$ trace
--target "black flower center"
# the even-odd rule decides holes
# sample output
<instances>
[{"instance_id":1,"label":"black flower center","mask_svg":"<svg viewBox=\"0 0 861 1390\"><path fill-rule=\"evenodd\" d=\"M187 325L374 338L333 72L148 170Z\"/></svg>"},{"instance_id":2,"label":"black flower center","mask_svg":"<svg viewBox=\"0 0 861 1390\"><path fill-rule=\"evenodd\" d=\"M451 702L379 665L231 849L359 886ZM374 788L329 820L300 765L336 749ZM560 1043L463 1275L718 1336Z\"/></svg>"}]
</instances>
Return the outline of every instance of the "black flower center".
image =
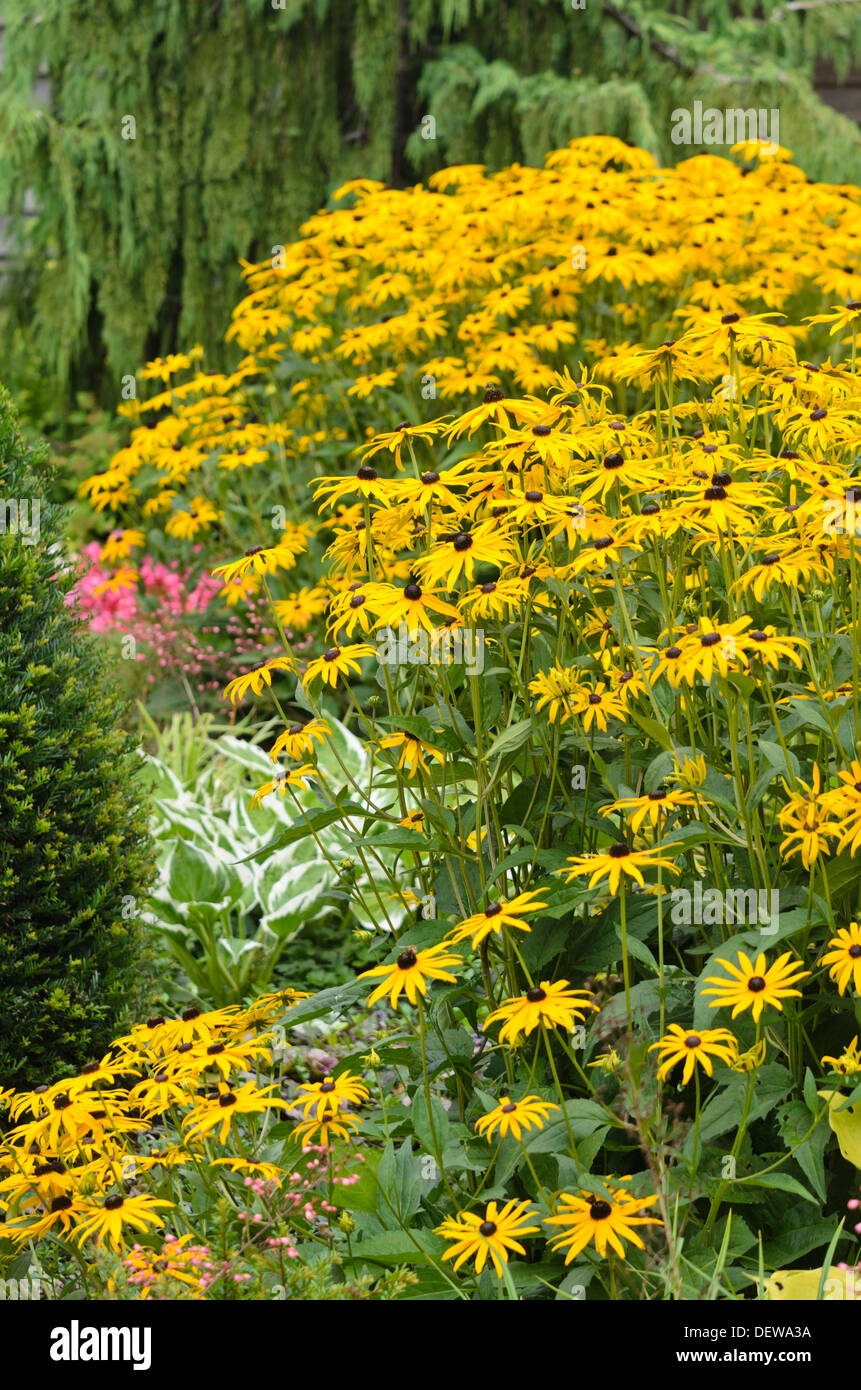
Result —
<instances>
[{"instance_id":1,"label":"black flower center","mask_svg":"<svg viewBox=\"0 0 861 1390\"><path fill-rule=\"evenodd\" d=\"M473 544L473 537L468 533L463 532L459 534L454 538L453 545L454 550L458 552L464 552L470 549Z\"/></svg>"},{"instance_id":2,"label":"black flower center","mask_svg":"<svg viewBox=\"0 0 861 1390\"><path fill-rule=\"evenodd\" d=\"M603 1200L599 1200L592 1203L590 1207L590 1217L595 1221L601 1221L607 1219L611 1214L612 1209L610 1204Z\"/></svg>"},{"instance_id":3,"label":"black flower center","mask_svg":"<svg viewBox=\"0 0 861 1390\"><path fill-rule=\"evenodd\" d=\"M320 1092L328 1094L336 1090L336 1086L335 1081L328 1080L320 1084Z\"/></svg>"},{"instance_id":4,"label":"black flower center","mask_svg":"<svg viewBox=\"0 0 861 1390\"><path fill-rule=\"evenodd\" d=\"M618 842L610 847L607 852L610 857L615 858L620 858L628 856L631 852L629 846L623 842Z\"/></svg>"},{"instance_id":5,"label":"black flower center","mask_svg":"<svg viewBox=\"0 0 861 1390\"><path fill-rule=\"evenodd\" d=\"M766 980L761 976L752 976L748 982L748 989L757 994L766 988Z\"/></svg>"},{"instance_id":6,"label":"black flower center","mask_svg":"<svg viewBox=\"0 0 861 1390\"><path fill-rule=\"evenodd\" d=\"M720 633L714 632L702 634L700 640L702 646L708 648L716 645L721 639Z\"/></svg>"},{"instance_id":7,"label":"black flower center","mask_svg":"<svg viewBox=\"0 0 861 1390\"><path fill-rule=\"evenodd\" d=\"M547 996L546 991L539 986L534 986L526 992L526 1000L530 1003L539 1003L545 1000Z\"/></svg>"},{"instance_id":8,"label":"black flower center","mask_svg":"<svg viewBox=\"0 0 861 1390\"><path fill-rule=\"evenodd\" d=\"M531 503L540 503L543 499L543 492L536 490L531 490L525 493L525 500Z\"/></svg>"},{"instance_id":9,"label":"black flower center","mask_svg":"<svg viewBox=\"0 0 861 1390\"><path fill-rule=\"evenodd\" d=\"M509 1102L502 1107L502 1113L507 1114L513 1113L517 1107L515 1102Z\"/></svg>"},{"instance_id":10,"label":"black flower center","mask_svg":"<svg viewBox=\"0 0 861 1390\"><path fill-rule=\"evenodd\" d=\"M690 1049L698 1048L701 1044L701 1037L695 1034L690 1034L685 1040L685 1046Z\"/></svg>"},{"instance_id":11,"label":"black flower center","mask_svg":"<svg viewBox=\"0 0 861 1390\"><path fill-rule=\"evenodd\" d=\"M415 966L417 962L416 950L412 947L407 947L398 957L396 962L399 969L406 971Z\"/></svg>"},{"instance_id":12,"label":"black flower center","mask_svg":"<svg viewBox=\"0 0 861 1390\"><path fill-rule=\"evenodd\" d=\"M226 1108L235 1104L237 1099L236 1095L230 1092L227 1092L219 1096L219 1104L221 1108Z\"/></svg>"},{"instance_id":13,"label":"black flower center","mask_svg":"<svg viewBox=\"0 0 861 1390\"><path fill-rule=\"evenodd\" d=\"M494 1235L497 1230L497 1224L491 1221L484 1221L479 1228L479 1232L483 1237L488 1238Z\"/></svg>"},{"instance_id":14,"label":"black flower center","mask_svg":"<svg viewBox=\"0 0 861 1390\"><path fill-rule=\"evenodd\" d=\"M435 471L430 471L421 475L421 482L424 484L429 486L438 483L440 480L440 474Z\"/></svg>"},{"instance_id":15,"label":"black flower center","mask_svg":"<svg viewBox=\"0 0 861 1390\"><path fill-rule=\"evenodd\" d=\"M485 917L493 917L500 914L502 910L502 905L498 903L490 903L485 909Z\"/></svg>"},{"instance_id":16,"label":"black flower center","mask_svg":"<svg viewBox=\"0 0 861 1390\"><path fill-rule=\"evenodd\" d=\"M124 1203L125 1198L120 1194L115 1194L105 1199L104 1206L105 1209L111 1211L118 1210Z\"/></svg>"},{"instance_id":17,"label":"black flower center","mask_svg":"<svg viewBox=\"0 0 861 1390\"><path fill-rule=\"evenodd\" d=\"M861 945L857 944L853 944L848 949L847 955L854 959L861 957Z\"/></svg>"},{"instance_id":18,"label":"black flower center","mask_svg":"<svg viewBox=\"0 0 861 1390\"><path fill-rule=\"evenodd\" d=\"M623 466L624 462L624 456L620 453L610 453L604 458L603 466L607 469L614 470Z\"/></svg>"}]
</instances>

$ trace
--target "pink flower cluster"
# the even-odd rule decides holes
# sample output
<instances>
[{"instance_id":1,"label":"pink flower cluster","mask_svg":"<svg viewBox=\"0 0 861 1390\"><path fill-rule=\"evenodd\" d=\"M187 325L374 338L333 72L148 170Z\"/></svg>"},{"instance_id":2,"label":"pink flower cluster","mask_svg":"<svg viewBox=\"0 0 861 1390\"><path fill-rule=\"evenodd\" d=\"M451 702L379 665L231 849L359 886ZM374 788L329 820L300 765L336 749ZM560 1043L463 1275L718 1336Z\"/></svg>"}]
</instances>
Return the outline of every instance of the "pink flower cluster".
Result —
<instances>
[{"instance_id":1,"label":"pink flower cluster","mask_svg":"<svg viewBox=\"0 0 861 1390\"><path fill-rule=\"evenodd\" d=\"M204 572L189 589L190 571L181 571L176 561L166 564L145 555L137 571L138 585L110 586L116 571L103 567L100 561L101 545L96 541L84 547L81 556L83 572L66 598L66 603L77 603L86 615L94 632L115 629L133 632L137 619L149 616L140 602L142 597L156 600L160 617L176 619L189 614L203 612L222 587L221 582Z\"/></svg>"},{"instance_id":2,"label":"pink flower cluster","mask_svg":"<svg viewBox=\"0 0 861 1390\"><path fill-rule=\"evenodd\" d=\"M182 569L176 561L166 563L144 556L131 585L111 585L111 581L126 567L133 578L133 567L121 565L115 572L100 563L101 546L95 541L83 548L81 573L65 601L78 606L94 632L112 632L124 638L123 657L146 663L146 682L149 687L171 676L198 691L219 692L235 670L237 657L251 656L256 663L269 648L275 634L263 598L251 595L241 615L212 604L223 584L204 571L195 580L191 569Z\"/></svg>"}]
</instances>

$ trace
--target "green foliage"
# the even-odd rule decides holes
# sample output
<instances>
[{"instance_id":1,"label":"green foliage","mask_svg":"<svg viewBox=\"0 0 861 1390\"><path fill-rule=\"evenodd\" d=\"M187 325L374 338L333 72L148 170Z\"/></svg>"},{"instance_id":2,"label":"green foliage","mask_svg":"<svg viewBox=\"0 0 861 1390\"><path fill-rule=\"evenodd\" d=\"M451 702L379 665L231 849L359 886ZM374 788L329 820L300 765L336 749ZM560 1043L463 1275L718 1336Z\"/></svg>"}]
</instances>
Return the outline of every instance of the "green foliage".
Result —
<instances>
[{"instance_id":1,"label":"green foliage","mask_svg":"<svg viewBox=\"0 0 861 1390\"><path fill-rule=\"evenodd\" d=\"M133 740L119 727L122 705L108 683L97 649L64 599L74 576L60 567L60 512L45 502L36 470L41 456L22 442L6 391L0 392L0 494L3 522L0 539L0 822L0 1084L36 1084L55 1072L65 1074L104 1052L127 1008L137 1004L138 934L128 911L148 883L149 852ZM10 525L12 500L19 507L19 526Z\"/></svg>"},{"instance_id":2,"label":"green foliage","mask_svg":"<svg viewBox=\"0 0 861 1390\"><path fill-rule=\"evenodd\" d=\"M763 17L755 1L700 0L674 11L633 0L574 8L564 0L284 0L277 9L269 0L155 0L144 7L131 0L45 0L35 15L32 0L6 0L6 59L0 83L0 199L26 254L12 284L5 331L56 379L58 393L97 386L103 405L115 401L121 379L143 360L192 342L219 343L238 292L238 259L263 260L292 238L300 225L342 182L357 176L406 184L450 163L533 163L575 136L600 132L630 139L667 162L696 152L670 143L671 111L699 101L708 106L780 109L780 138L813 178L859 181L861 142L855 125L823 104L810 84L815 59L827 54L843 77L861 49L859 7L828 0L807 11L776 6ZM50 83L50 106L42 110L31 94L42 65ZM16 218L29 194L36 200L36 218ZM437 122L433 139L421 127L427 114Z\"/></svg>"},{"instance_id":3,"label":"green foliage","mask_svg":"<svg viewBox=\"0 0 861 1390\"><path fill-rule=\"evenodd\" d=\"M348 815L346 793L340 794L344 812L322 798L318 782L292 799L272 792L257 808L249 805L254 788L271 782L277 768L258 744L221 732L206 715L195 725L188 716L174 719L159 735L159 753L147 759L156 815L153 827L161 872L150 903L149 923L164 947L166 962L159 974L163 981L177 965L183 978L172 988L176 997L193 997L215 1006L242 1002L260 991L280 985L309 990L354 980L355 972L370 962L353 929L372 930L386 908L400 923L404 908L394 907L390 881L394 854L379 849L367 858L368 872L357 865L353 837L362 825L361 807L355 820ZM370 759L356 738L332 717L332 747L362 788L370 782ZM342 768L329 746L321 750L317 761L323 775L343 780ZM265 725L255 736L264 737L272 729Z\"/></svg>"}]
</instances>

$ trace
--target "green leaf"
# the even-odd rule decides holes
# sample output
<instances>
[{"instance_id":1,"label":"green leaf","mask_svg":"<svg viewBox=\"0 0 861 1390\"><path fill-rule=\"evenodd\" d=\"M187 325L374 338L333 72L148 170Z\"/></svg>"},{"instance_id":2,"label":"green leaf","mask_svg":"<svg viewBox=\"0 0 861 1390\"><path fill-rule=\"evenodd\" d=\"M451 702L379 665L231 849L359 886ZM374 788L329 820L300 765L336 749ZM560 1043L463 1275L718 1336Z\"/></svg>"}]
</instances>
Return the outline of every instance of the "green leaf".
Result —
<instances>
[{"instance_id":1,"label":"green leaf","mask_svg":"<svg viewBox=\"0 0 861 1390\"><path fill-rule=\"evenodd\" d=\"M775 1270L790 1265L814 1250L824 1250L834 1233L834 1218L823 1218L810 1213L809 1205L789 1205L781 1217L779 1228L765 1244L764 1255L766 1265Z\"/></svg>"},{"instance_id":2,"label":"green leaf","mask_svg":"<svg viewBox=\"0 0 861 1390\"><path fill-rule=\"evenodd\" d=\"M785 1191L801 1197L806 1201L817 1205L817 1199L811 1195L803 1185L794 1178L785 1173L777 1171L763 1173L759 1175L749 1175L739 1181L750 1187L761 1187Z\"/></svg>"},{"instance_id":3,"label":"green leaf","mask_svg":"<svg viewBox=\"0 0 861 1390\"><path fill-rule=\"evenodd\" d=\"M238 861L242 863L265 860L276 851L296 841L304 839L338 821L342 821L349 817L367 817L367 810L361 806L351 803L345 804L311 813L305 818L293 821L272 841L267 845Z\"/></svg>"},{"instance_id":4,"label":"green leaf","mask_svg":"<svg viewBox=\"0 0 861 1390\"><path fill-rule=\"evenodd\" d=\"M364 995L368 988L368 981L353 981L345 985L338 986L316 993L306 1000L302 1000L288 1009L283 1019L284 1027L290 1028L330 1014L337 1015L342 1013Z\"/></svg>"},{"instance_id":5,"label":"green leaf","mask_svg":"<svg viewBox=\"0 0 861 1390\"><path fill-rule=\"evenodd\" d=\"M793 1156L822 1202L826 1201L826 1188L823 1156L829 1133L828 1126L823 1122L816 1126L804 1143L799 1143L811 1128L812 1121L809 1109L803 1101L792 1100L779 1108L777 1112L778 1124L781 1136L788 1149L792 1149L799 1145Z\"/></svg>"},{"instance_id":6,"label":"green leaf","mask_svg":"<svg viewBox=\"0 0 861 1390\"><path fill-rule=\"evenodd\" d=\"M585 1139L601 1127L607 1126L610 1117L600 1105L589 1099L577 1099L566 1102L565 1109L575 1142ZM541 1131L534 1132L524 1141L529 1154L567 1152L570 1142L566 1122L558 1111L553 1111L548 1118L548 1122Z\"/></svg>"},{"instance_id":7,"label":"green leaf","mask_svg":"<svg viewBox=\"0 0 861 1390\"><path fill-rule=\"evenodd\" d=\"M668 752L673 752L673 743L666 728L655 720L643 715L632 714L633 720L651 739Z\"/></svg>"},{"instance_id":8,"label":"green leaf","mask_svg":"<svg viewBox=\"0 0 861 1390\"><path fill-rule=\"evenodd\" d=\"M510 725L496 736L486 753L487 762L498 758L505 754L517 751L529 742L533 731L533 725L531 720L525 719Z\"/></svg>"},{"instance_id":9,"label":"green leaf","mask_svg":"<svg viewBox=\"0 0 861 1390\"><path fill-rule=\"evenodd\" d=\"M381 1264L385 1266L408 1265L426 1265L431 1263L431 1256L438 1258L445 1252L446 1244L442 1238L434 1236L431 1232L413 1227L408 1235L400 1231L388 1231L369 1237L353 1245L353 1256L342 1255L344 1265L361 1266L362 1262Z\"/></svg>"},{"instance_id":10,"label":"green leaf","mask_svg":"<svg viewBox=\"0 0 861 1390\"><path fill-rule=\"evenodd\" d=\"M184 839L176 843L169 857L167 868L168 889L174 903L192 904L197 902L216 903L226 901L229 886L228 875L218 859Z\"/></svg>"}]
</instances>

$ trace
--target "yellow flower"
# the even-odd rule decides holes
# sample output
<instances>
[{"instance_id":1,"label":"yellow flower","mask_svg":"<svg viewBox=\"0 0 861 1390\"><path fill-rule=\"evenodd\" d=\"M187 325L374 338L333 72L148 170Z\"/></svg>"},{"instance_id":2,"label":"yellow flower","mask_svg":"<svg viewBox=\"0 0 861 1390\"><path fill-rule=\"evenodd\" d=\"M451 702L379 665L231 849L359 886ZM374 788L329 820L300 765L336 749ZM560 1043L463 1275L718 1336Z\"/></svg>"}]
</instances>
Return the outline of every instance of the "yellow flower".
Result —
<instances>
[{"instance_id":1,"label":"yellow flower","mask_svg":"<svg viewBox=\"0 0 861 1390\"><path fill-rule=\"evenodd\" d=\"M381 739L378 745L379 749L400 748L400 754L397 764L398 771L405 770L410 778L416 777L419 767L425 774L429 774L430 769L425 759L427 755L440 764L445 764L445 756L440 750L421 740L417 735L403 732L392 732Z\"/></svg>"},{"instance_id":2,"label":"yellow flower","mask_svg":"<svg viewBox=\"0 0 861 1390\"><path fill-rule=\"evenodd\" d=\"M856 922L851 922L848 928L839 928L835 937L829 940L828 945L833 948L821 958L821 963L830 966L829 973L830 978L837 983L839 995L843 995L851 980L856 994L861 994L861 926Z\"/></svg>"},{"instance_id":3,"label":"yellow flower","mask_svg":"<svg viewBox=\"0 0 861 1390\"><path fill-rule=\"evenodd\" d=\"M184 540L193 537L199 532L206 529L220 519L220 513L207 499L199 495L192 499L188 511L177 510L170 516L165 525L165 533Z\"/></svg>"},{"instance_id":4,"label":"yellow flower","mask_svg":"<svg viewBox=\"0 0 861 1390\"><path fill-rule=\"evenodd\" d=\"M531 931L528 923L522 918L526 915L539 913L546 905L546 901L539 896L540 890L521 893L507 901L498 901L490 903L481 911L472 915L457 925L450 934L452 941L456 943L472 936L472 947L477 947L490 933L499 934L506 926L526 932Z\"/></svg>"},{"instance_id":5,"label":"yellow flower","mask_svg":"<svg viewBox=\"0 0 861 1390\"><path fill-rule=\"evenodd\" d=\"M661 1062L657 1075L659 1079L665 1079L676 1066L684 1062L682 1084L687 1084L693 1075L696 1064L700 1064L709 1077L713 1074L712 1057L717 1057L730 1065L737 1055L737 1043L732 1033L725 1029L684 1029L674 1024L669 1026L667 1034L649 1049L659 1049Z\"/></svg>"},{"instance_id":6,"label":"yellow flower","mask_svg":"<svg viewBox=\"0 0 861 1390\"><path fill-rule=\"evenodd\" d=\"M718 957L717 962L734 977L728 981L725 977L706 977L706 983L714 987L702 991L704 995L714 995L709 1007L733 1007L732 1019L747 1008L751 1008L754 1021L758 1022L766 1003L782 1011L781 999L801 996L801 991L791 987L810 974L799 961L792 961L791 952L784 953L766 970L766 955L760 952L754 965L743 951L739 951L737 965Z\"/></svg>"},{"instance_id":7,"label":"yellow flower","mask_svg":"<svg viewBox=\"0 0 861 1390\"><path fill-rule=\"evenodd\" d=\"M314 741L324 744L331 733L331 729L324 719L312 718L304 723L296 723L280 734L269 751L269 757L275 763L283 752L290 758L298 759L314 754Z\"/></svg>"},{"instance_id":8,"label":"yellow flower","mask_svg":"<svg viewBox=\"0 0 861 1390\"><path fill-rule=\"evenodd\" d=\"M597 1011L598 1007L588 991L568 989L568 981L564 979L554 983L543 979L539 985L530 987L524 995L506 1001L490 1014L483 1025L484 1032L491 1024L503 1020L499 1041L514 1043L521 1034L528 1036L539 1026L561 1027L568 1030L573 1028L574 1020L582 1021L584 1017L583 1009Z\"/></svg>"},{"instance_id":9,"label":"yellow flower","mask_svg":"<svg viewBox=\"0 0 861 1390\"><path fill-rule=\"evenodd\" d=\"M322 773L311 764L305 764L297 768L288 770L280 766L271 780L254 791L249 805L250 809L259 808L266 796L277 791L282 797L286 795L288 787L294 787L303 791L307 789L309 777L321 778Z\"/></svg>"},{"instance_id":10,"label":"yellow flower","mask_svg":"<svg viewBox=\"0 0 861 1390\"><path fill-rule=\"evenodd\" d=\"M689 791L656 789L643 796L618 799L607 806L601 808L601 815L608 816L620 810L632 810L634 814L630 818L630 825L633 832L638 833L646 819L653 828L657 826L662 816L677 807L689 806L695 804L695 799Z\"/></svg>"},{"instance_id":11,"label":"yellow flower","mask_svg":"<svg viewBox=\"0 0 861 1390\"><path fill-rule=\"evenodd\" d=\"M821 1058L821 1062L824 1068L828 1063L831 1069L843 1075L854 1075L861 1072L861 1052L859 1052L859 1040L857 1034L847 1046L839 1057L835 1057L826 1055Z\"/></svg>"},{"instance_id":12,"label":"yellow flower","mask_svg":"<svg viewBox=\"0 0 861 1390\"><path fill-rule=\"evenodd\" d=\"M293 1142L305 1145L316 1143L327 1149L331 1145L330 1135L347 1142L351 1140L354 1132L360 1128L360 1123L356 1116L342 1110L334 1114L325 1114L320 1118L306 1119L295 1126L289 1136Z\"/></svg>"},{"instance_id":13,"label":"yellow flower","mask_svg":"<svg viewBox=\"0 0 861 1390\"><path fill-rule=\"evenodd\" d=\"M128 558L131 550L145 544L145 536L142 531L134 529L113 530L101 549L99 558L101 563L112 563L118 560Z\"/></svg>"},{"instance_id":14,"label":"yellow flower","mask_svg":"<svg viewBox=\"0 0 861 1390\"><path fill-rule=\"evenodd\" d=\"M492 1141L494 1131L498 1129L500 1139L504 1139L510 1131L518 1141L521 1135L521 1130L541 1129L550 1111L559 1109L558 1105L544 1101L539 1096L527 1095L516 1101L503 1096L496 1107L476 1121L476 1129L488 1142Z\"/></svg>"},{"instance_id":15,"label":"yellow flower","mask_svg":"<svg viewBox=\"0 0 861 1390\"><path fill-rule=\"evenodd\" d=\"M235 705L237 701L245 697L249 690L256 695L260 695L265 687L271 687L273 672L285 670L295 670L295 663L291 658L285 656L273 658L229 682L223 692L223 697Z\"/></svg>"},{"instance_id":16,"label":"yellow flower","mask_svg":"<svg viewBox=\"0 0 861 1390\"><path fill-rule=\"evenodd\" d=\"M642 1240L634 1228L648 1224L661 1225L657 1218L641 1216L641 1212L658 1201L657 1196L636 1199L623 1188L604 1182L609 1197L585 1193L576 1195L562 1194L559 1207L554 1215L545 1219L545 1225L562 1227L562 1231L551 1240L550 1247L554 1250L566 1250L565 1265L569 1264L593 1240L598 1256L605 1257L608 1244L621 1258L625 1258L624 1241L629 1241L640 1249L644 1248Z\"/></svg>"},{"instance_id":17,"label":"yellow flower","mask_svg":"<svg viewBox=\"0 0 861 1390\"><path fill-rule=\"evenodd\" d=\"M360 643L344 647L334 647L328 650L320 657L310 661L302 678L302 684L306 688L319 679L334 689L340 676L361 675L360 661L376 654L375 648L367 644Z\"/></svg>"},{"instance_id":18,"label":"yellow flower","mask_svg":"<svg viewBox=\"0 0 861 1390\"><path fill-rule=\"evenodd\" d=\"M537 1215L528 1200L519 1201L512 1199L500 1209L494 1200L488 1204L484 1215L462 1211L456 1218L447 1218L434 1231L453 1243L443 1254L442 1260L453 1259L456 1272L466 1260L474 1257L476 1274L481 1274L489 1256L498 1276L502 1278L502 1265L508 1262L510 1251L526 1254L519 1238L540 1232L539 1226L529 1224Z\"/></svg>"},{"instance_id":19,"label":"yellow flower","mask_svg":"<svg viewBox=\"0 0 861 1390\"><path fill-rule=\"evenodd\" d=\"M448 951L444 944L439 944L423 950L417 950L411 946L403 946L395 962L390 965L382 965L361 973L360 978L382 977L380 984L375 987L367 1002L369 1008L386 995L392 1007L397 1010L400 995L404 991L410 1003L416 1004L418 995L426 995L426 981L430 979L456 983L456 977L448 972L448 968L462 965L461 957Z\"/></svg>"},{"instance_id":20,"label":"yellow flower","mask_svg":"<svg viewBox=\"0 0 861 1390\"><path fill-rule=\"evenodd\" d=\"M106 1239L117 1252L125 1247L124 1227L129 1226L135 1231L146 1232L148 1228L165 1224L155 1208L172 1208L173 1203L146 1195L136 1195L126 1196L120 1193L108 1196L102 1203L84 1203L81 1208L81 1218L75 1233L80 1245L91 1236L98 1242Z\"/></svg>"},{"instance_id":21,"label":"yellow flower","mask_svg":"<svg viewBox=\"0 0 861 1390\"><path fill-rule=\"evenodd\" d=\"M286 1108L287 1103L279 1098L271 1098L265 1093L275 1087L269 1086L259 1091L249 1083L233 1089L220 1090L216 1099L204 1101L194 1110L185 1122L185 1128L188 1135L195 1138L200 1137L220 1126L219 1142L224 1145L232 1122L237 1115L263 1112L267 1108L273 1107Z\"/></svg>"},{"instance_id":22,"label":"yellow flower","mask_svg":"<svg viewBox=\"0 0 861 1390\"><path fill-rule=\"evenodd\" d=\"M730 1068L735 1071L743 1073L749 1073L755 1071L763 1064L766 1054L766 1042L763 1038L751 1048L743 1053L738 1054L734 1060L729 1063Z\"/></svg>"},{"instance_id":23,"label":"yellow flower","mask_svg":"<svg viewBox=\"0 0 861 1390\"><path fill-rule=\"evenodd\" d=\"M321 1082L313 1083L303 1083L299 1088L300 1093L295 1103L303 1112L305 1119L313 1114L313 1118L321 1120L327 1115L335 1116L346 1104L359 1104L369 1096L368 1086L359 1078L353 1075L348 1069L336 1076L332 1076Z\"/></svg>"},{"instance_id":24,"label":"yellow flower","mask_svg":"<svg viewBox=\"0 0 861 1390\"><path fill-rule=\"evenodd\" d=\"M660 847L632 850L623 840L613 845L608 850L569 858L567 862L571 867L557 870L569 883L576 877L588 874L590 890L603 879L607 878L610 893L616 896L623 876L628 876L644 888L643 868L664 868L677 875L680 871L669 859L659 857Z\"/></svg>"}]
</instances>

